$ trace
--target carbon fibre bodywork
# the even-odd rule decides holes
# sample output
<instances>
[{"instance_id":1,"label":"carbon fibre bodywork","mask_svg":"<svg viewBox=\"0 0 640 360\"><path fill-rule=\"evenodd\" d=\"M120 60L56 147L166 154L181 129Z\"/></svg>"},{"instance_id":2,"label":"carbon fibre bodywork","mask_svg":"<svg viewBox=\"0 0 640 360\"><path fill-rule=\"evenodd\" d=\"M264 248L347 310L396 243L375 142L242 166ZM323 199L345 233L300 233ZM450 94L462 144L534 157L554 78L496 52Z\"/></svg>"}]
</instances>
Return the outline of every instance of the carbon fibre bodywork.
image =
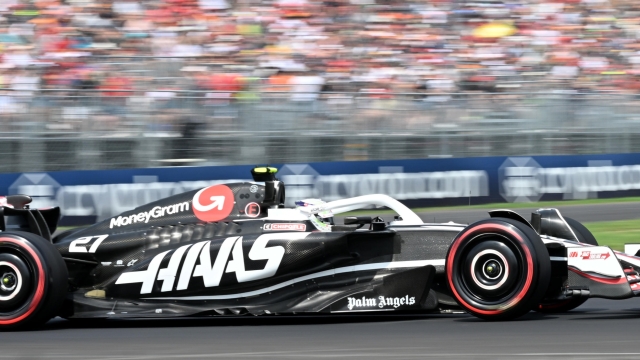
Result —
<instances>
[{"instance_id":1,"label":"carbon fibre bodywork","mask_svg":"<svg viewBox=\"0 0 640 360\"><path fill-rule=\"evenodd\" d=\"M309 220L273 220L268 217L269 208L264 205L265 186L248 183L215 185L229 188L233 196L233 207L228 211L221 208L223 219L212 222L203 221L197 216L193 201L198 197L198 190L177 195L141 207L83 229L57 237L52 241L68 264L70 291L64 317L159 317L204 314L221 315L314 312L413 310L434 310L437 306L436 295L430 289L436 275L443 272L444 256L451 241L459 231L459 226L439 226L433 230L387 226L381 230L365 230L347 226L337 227L331 232L318 232ZM255 203L261 208L247 211Z\"/></svg>"}]
</instances>

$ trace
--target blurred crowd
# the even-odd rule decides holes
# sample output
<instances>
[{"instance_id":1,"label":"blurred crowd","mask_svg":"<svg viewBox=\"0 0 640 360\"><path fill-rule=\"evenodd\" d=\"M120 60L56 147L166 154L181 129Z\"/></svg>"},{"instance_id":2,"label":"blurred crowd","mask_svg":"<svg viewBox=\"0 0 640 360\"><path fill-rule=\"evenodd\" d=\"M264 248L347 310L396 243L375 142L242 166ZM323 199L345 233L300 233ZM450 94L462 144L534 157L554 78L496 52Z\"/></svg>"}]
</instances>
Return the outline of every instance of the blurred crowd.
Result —
<instances>
[{"instance_id":1,"label":"blurred crowd","mask_svg":"<svg viewBox=\"0 0 640 360\"><path fill-rule=\"evenodd\" d=\"M291 92L300 100L313 99L320 92L365 92L383 98L389 93L513 92L555 88L582 91L614 91L634 93L640 90L640 2L631 0L402 0L0 0L0 89L11 89L14 95L30 96L43 89L73 89L79 92L96 91L112 97L114 108L120 106L118 99L136 91L145 91L148 97L167 97L161 90L208 90L211 98L244 96L250 99L268 91Z\"/></svg>"}]
</instances>

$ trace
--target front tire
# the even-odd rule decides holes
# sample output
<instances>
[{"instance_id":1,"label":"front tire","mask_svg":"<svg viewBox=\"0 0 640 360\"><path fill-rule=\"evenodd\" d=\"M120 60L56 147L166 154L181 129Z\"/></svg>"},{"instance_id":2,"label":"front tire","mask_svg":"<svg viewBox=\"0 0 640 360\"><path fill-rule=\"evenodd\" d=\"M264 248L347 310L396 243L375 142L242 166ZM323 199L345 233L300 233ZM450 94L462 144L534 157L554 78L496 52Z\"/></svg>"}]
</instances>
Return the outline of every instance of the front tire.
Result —
<instances>
[{"instance_id":1,"label":"front tire","mask_svg":"<svg viewBox=\"0 0 640 360\"><path fill-rule=\"evenodd\" d=\"M578 239L579 242L584 243L595 246L599 246L598 242L591 232L582 224L578 221L574 219L568 217L564 217L565 221L571 228Z\"/></svg>"},{"instance_id":2,"label":"front tire","mask_svg":"<svg viewBox=\"0 0 640 360\"><path fill-rule=\"evenodd\" d=\"M452 293L458 304L469 313L486 320L508 320L522 316L540 302L547 289L551 272L548 252L538 234L525 224L507 218L493 218L480 221L470 225L458 234L449 248L446 259L446 278Z\"/></svg>"},{"instance_id":3,"label":"front tire","mask_svg":"<svg viewBox=\"0 0 640 360\"><path fill-rule=\"evenodd\" d=\"M0 237L0 330L21 329L42 325L57 314L66 296L67 290L68 274L64 260L52 244L43 238L34 234L21 232L1 232Z\"/></svg>"}]
</instances>

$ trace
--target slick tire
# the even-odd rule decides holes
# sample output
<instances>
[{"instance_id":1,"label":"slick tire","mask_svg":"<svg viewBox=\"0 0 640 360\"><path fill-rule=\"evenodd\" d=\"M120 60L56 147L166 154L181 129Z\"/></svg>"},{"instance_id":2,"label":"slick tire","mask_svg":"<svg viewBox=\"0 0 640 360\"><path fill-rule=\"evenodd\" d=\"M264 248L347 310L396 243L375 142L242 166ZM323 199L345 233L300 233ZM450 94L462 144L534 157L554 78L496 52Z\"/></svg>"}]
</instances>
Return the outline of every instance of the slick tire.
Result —
<instances>
[{"instance_id":1,"label":"slick tire","mask_svg":"<svg viewBox=\"0 0 640 360\"><path fill-rule=\"evenodd\" d=\"M523 223L505 218L493 218L480 221L470 225L458 234L452 243L447 253L445 269L447 282L455 300L463 309L480 318L487 320L510 320L524 315L540 302L548 287L551 270L549 255L543 242L535 231Z\"/></svg>"},{"instance_id":2,"label":"slick tire","mask_svg":"<svg viewBox=\"0 0 640 360\"><path fill-rule=\"evenodd\" d=\"M579 241L579 242L584 243L591 245L597 246L599 245L596 239L590 231L582 224L576 220L568 217L563 217L567 223L571 228L575 234Z\"/></svg>"},{"instance_id":3,"label":"slick tire","mask_svg":"<svg viewBox=\"0 0 640 360\"><path fill-rule=\"evenodd\" d=\"M66 296L68 280L68 273L64 261L59 253L52 244L43 238L33 233L17 232L0 232L0 331L32 328L42 325L57 314Z\"/></svg>"},{"instance_id":4,"label":"slick tire","mask_svg":"<svg viewBox=\"0 0 640 360\"><path fill-rule=\"evenodd\" d=\"M562 313L570 311L584 304L589 299L585 298L570 298L564 300L547 302L543 302L533 309L536 311L543 313ZM568 217L564 217L565 220L571 228L581 244L582 243L598 246L599 245L596 239L590 231L586 227L576 220Z\"/></svg>"}]
</instances>

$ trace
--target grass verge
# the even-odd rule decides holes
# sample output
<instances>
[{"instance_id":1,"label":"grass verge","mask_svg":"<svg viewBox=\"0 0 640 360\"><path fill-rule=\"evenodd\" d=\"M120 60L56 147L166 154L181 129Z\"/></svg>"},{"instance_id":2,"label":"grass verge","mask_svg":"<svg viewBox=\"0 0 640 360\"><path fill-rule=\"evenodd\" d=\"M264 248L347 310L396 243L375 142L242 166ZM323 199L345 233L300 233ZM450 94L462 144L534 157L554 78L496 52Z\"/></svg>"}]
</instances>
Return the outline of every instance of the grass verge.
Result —
<instances>
[{"instance_id":1,"label":"grass verge","mask_svg":"<svg viewBox=\"0 0 640 360\"><path fill-rule=\"evenodd\" d=\"M640 243L640 219L628 220L616 221L583 223L593 234L600 245L608 246L615 250L624 251L624 243Z\"/></svg>"}]
</instances>

